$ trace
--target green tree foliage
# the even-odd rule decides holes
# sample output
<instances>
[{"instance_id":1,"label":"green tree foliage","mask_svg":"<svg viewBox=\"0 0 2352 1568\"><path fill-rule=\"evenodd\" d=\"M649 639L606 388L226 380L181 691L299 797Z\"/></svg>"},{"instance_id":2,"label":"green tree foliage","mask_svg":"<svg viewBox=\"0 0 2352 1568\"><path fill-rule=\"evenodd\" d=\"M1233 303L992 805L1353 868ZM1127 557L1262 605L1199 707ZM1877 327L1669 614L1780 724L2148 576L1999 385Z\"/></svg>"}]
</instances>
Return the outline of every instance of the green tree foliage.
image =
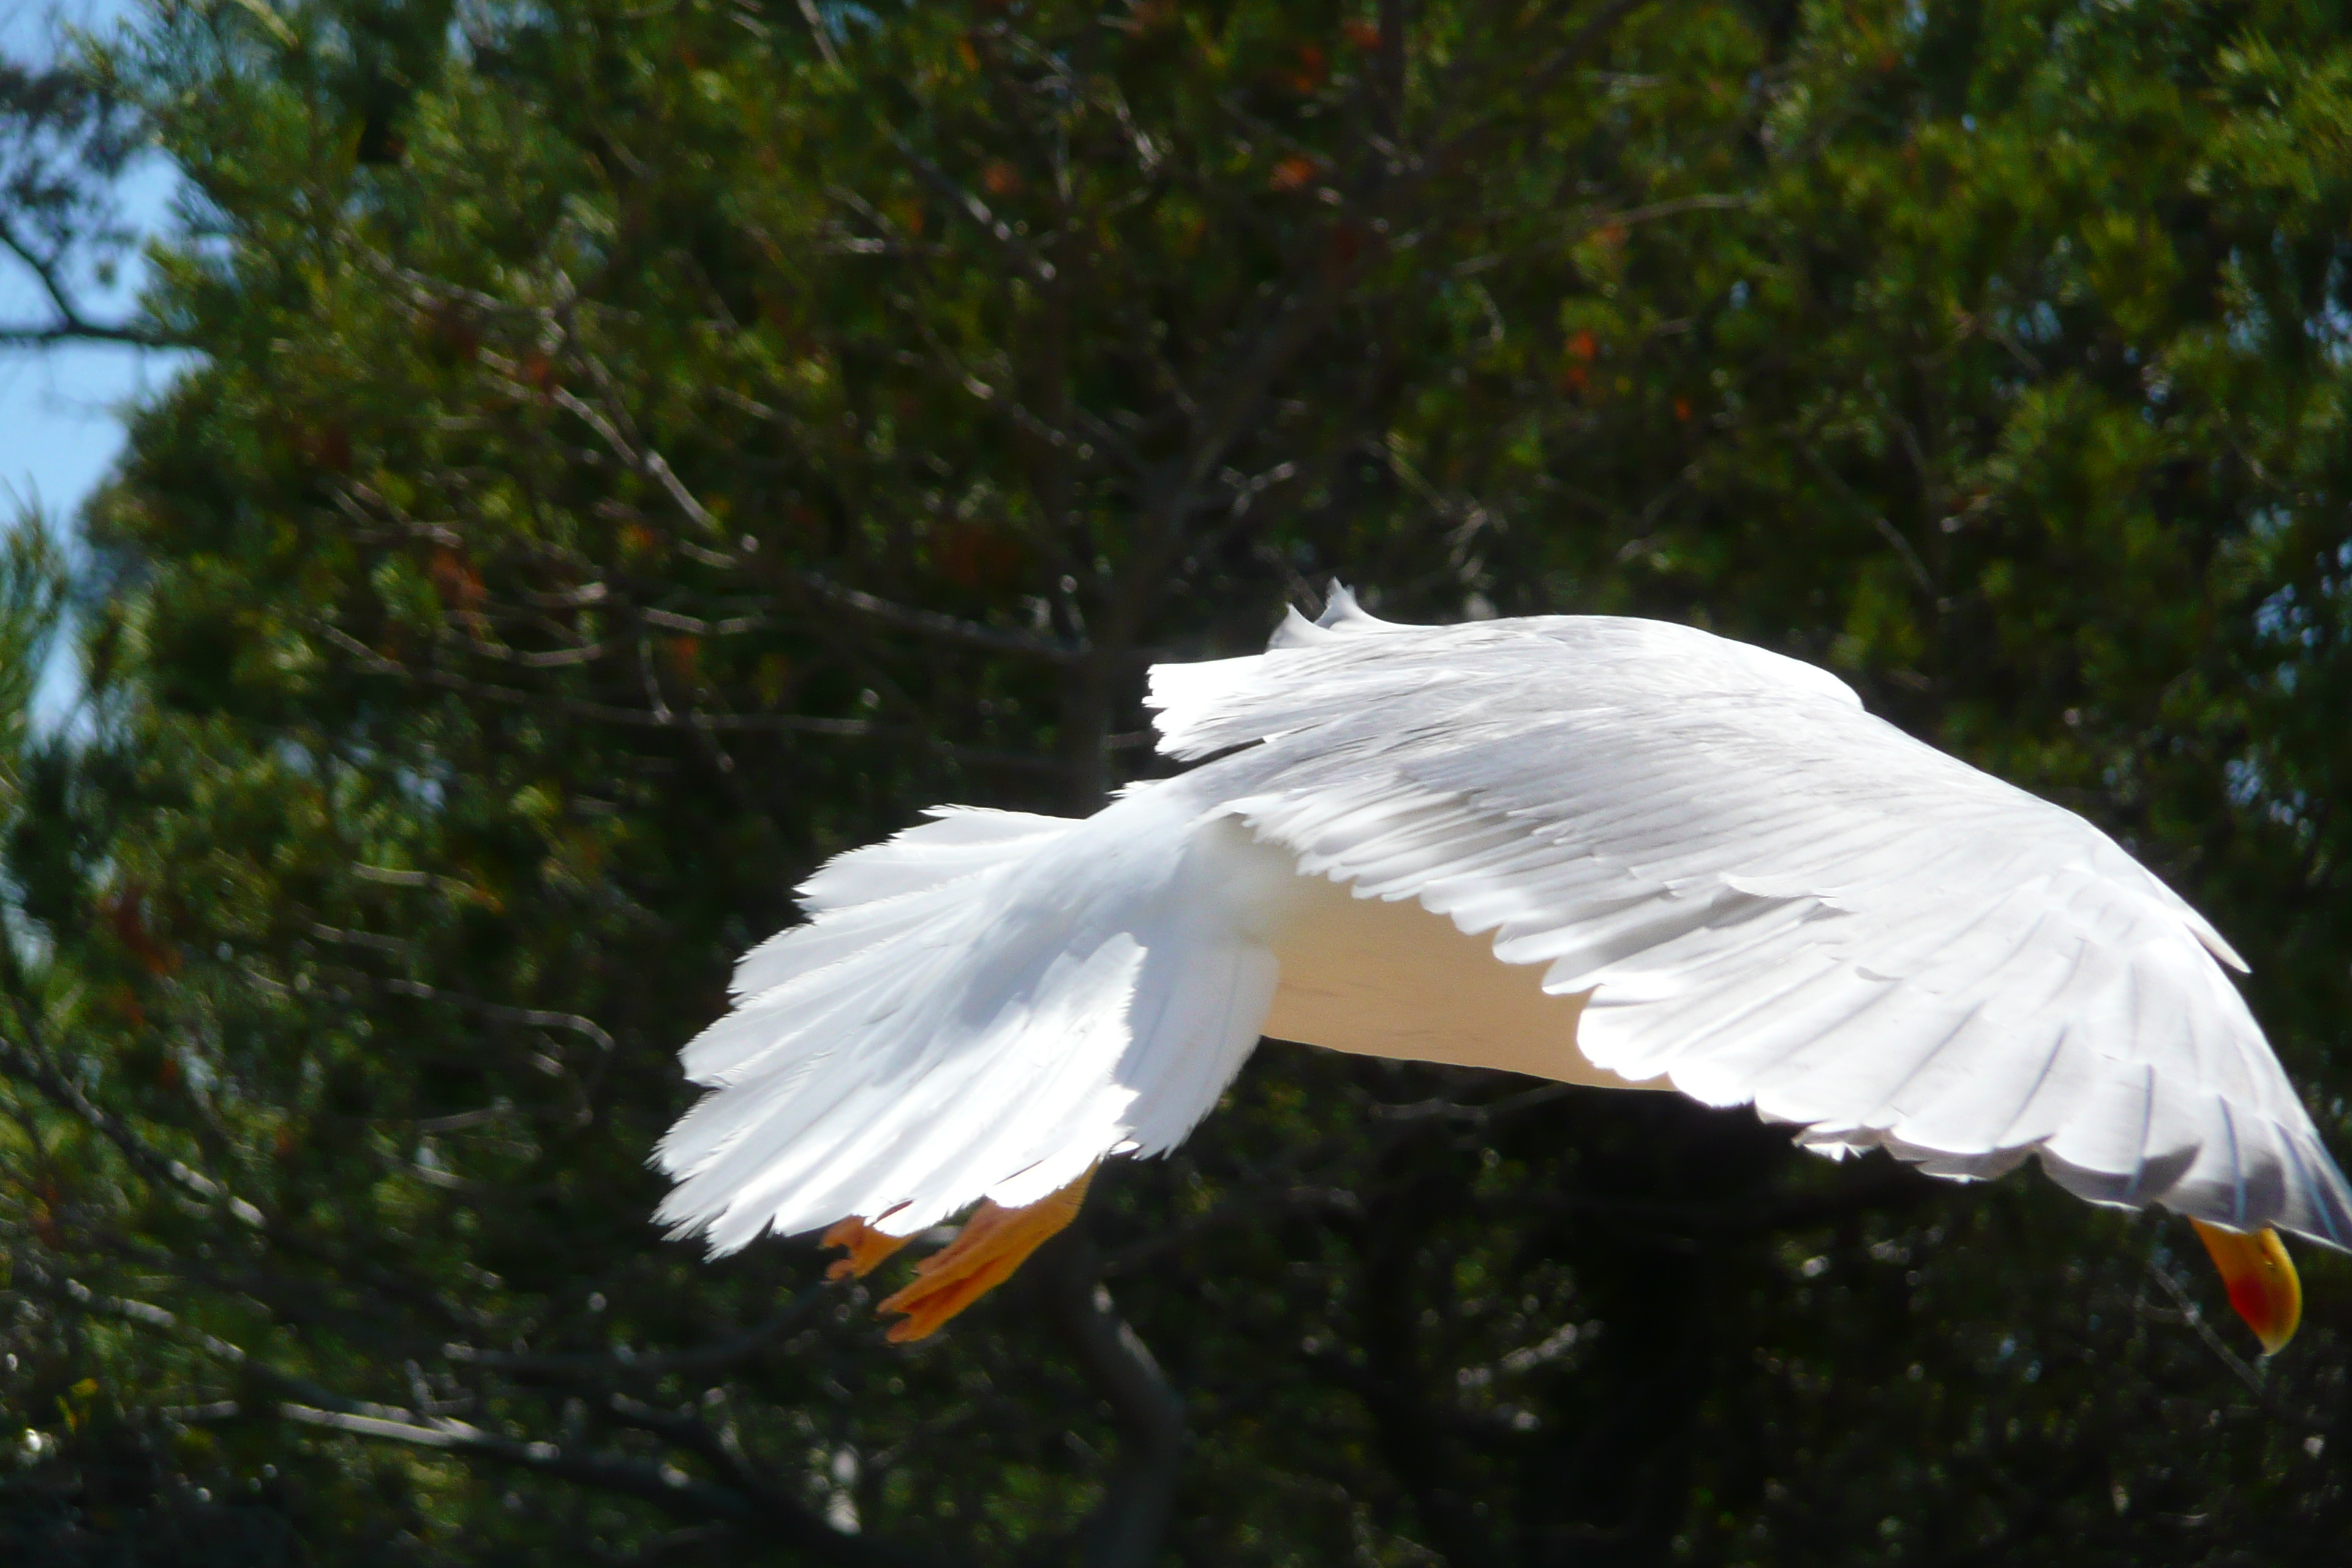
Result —
<instances>
[{"instance_id":1,"label":"green tree foliage","mask_svg":"<svg viewBox=\"0 0 2352 1568\"><path fill-rule=\"evenodd\" d=\"M1 1552L53 1562L1631 1564L2316 1562L2352 1533L2352 1268L2311 1258L2304 1337L2263 1369L2168 1222L2088 1210L2029 1175L1963 1191L1873 1160L1829 1166L1744 1114L1270 1046L1180 1156L1108 1172L1079 1229L934 1342L897 1349L805 1240L711 1261L653 1231L649 1145L687 1099L672 1058L808 867L944 799L1078 811L1153 766L1137 699L1150 660L1245 650L1337 571L1400 618L1596 610L1687 618L1833 665L1899 722L2103 822L2202 904L2255 960L2255 1004L2339 1150L2347 1148L2352 522L2352 34L2341 7L2270 4L1137 4L167 2L93 70L96 92L139 107L198 195L138 329L202 356L137 422L78 592L89 702L64 736L28 729L25 671L56 620L59 569L22 538L0 572L10 943L0 953Z\"/></svg>"}]
</instances>

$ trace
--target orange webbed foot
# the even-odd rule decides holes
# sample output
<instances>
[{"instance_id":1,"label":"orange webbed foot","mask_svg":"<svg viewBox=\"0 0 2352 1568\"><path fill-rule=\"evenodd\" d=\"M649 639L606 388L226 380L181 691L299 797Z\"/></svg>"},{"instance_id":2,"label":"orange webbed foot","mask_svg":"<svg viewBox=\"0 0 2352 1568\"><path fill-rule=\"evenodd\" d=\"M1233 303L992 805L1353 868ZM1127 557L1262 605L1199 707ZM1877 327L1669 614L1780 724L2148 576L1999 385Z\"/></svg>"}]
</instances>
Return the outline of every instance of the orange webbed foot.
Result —
<instances>
[{"instance_id":1,"label":"orange webbed foot","mask_svg":"<svg viewBox=\"0 0 2352 1568\"><path fill-rule=\"evenodd\" d=\"M905 1246L909 1237L887 1236L874 1229L861 1217L854 1216L841 1220L826 1230L820 1241L822 1246L845 1247L847 1255L832 1262L826 1271L826 1279L835 1281L847 1276L862 1278Z\"/></svg>"},{"instance_id":2,"label":"orange webbed foot","mask_svg":"<svg viewBox=\"0 0 2352 1568\"><path fill-rule=\"evenodd\" d=\"M878 1310L905 1315L886 1332L892 1343L924 1339L1013 1273L1039 1246L1068 1226L1079 1211L1094 1173L1091 1168L1076 1181L1026 1206L1007 1209L985 1201L975 1210L951 1242L917 1265L916 1277L909 1284L880 1303Z\"/></svg>"}]
</instances>

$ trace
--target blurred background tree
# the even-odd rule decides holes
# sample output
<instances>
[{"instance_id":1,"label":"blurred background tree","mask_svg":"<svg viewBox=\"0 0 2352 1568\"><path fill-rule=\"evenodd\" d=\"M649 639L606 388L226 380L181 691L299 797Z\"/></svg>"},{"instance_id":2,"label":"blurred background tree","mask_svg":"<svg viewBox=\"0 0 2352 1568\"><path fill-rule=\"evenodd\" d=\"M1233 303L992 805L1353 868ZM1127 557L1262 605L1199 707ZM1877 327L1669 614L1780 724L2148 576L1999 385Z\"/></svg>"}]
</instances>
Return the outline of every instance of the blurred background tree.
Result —
<instances>
[{"instance_id":1,"label":"blurred background tree","mask_svg":"<svg viewBox=\"0 0 2352 1568\"><path fill-rule=\"evenodd\" d=\"M936 1341L897 1349L807 1241L771 1241L714 1264L653 1231L649 1145L686 1100L672 1053L719 1010L733 955L788 920L799 875L942 799L1079 812L1155 765L1138 698L1149 661L1245 651L1336 572L1397 619L1612 611L1687 619L1832 665L1903 725L2101 821L2202 905L2255 961L2254 1004L2340 1151L2347 1148L2351 711L2352 13L2320 4L1188 4L163 0L45 100L0 77L12 148L100 128L47 186L0 190L9 232L79 244L125 122L161 142L194 197L131 331L201 356L136 422L74 572L23 527L0 566L7 936L0 950L0 1552L15 1563L2323 1563L2352 1534L2352 1268L2311 1258L2304 1337L2263 1368L2165 1220L2091 1211L2030 1176L1962 1191L1874 1159L1832 1167L1740 1112L1269 1047L1180 1157L1107 1172L1077 1231ZM33 725L29 676L70 599L89 697L75 727Z\"/></svg>"}]
</instances>

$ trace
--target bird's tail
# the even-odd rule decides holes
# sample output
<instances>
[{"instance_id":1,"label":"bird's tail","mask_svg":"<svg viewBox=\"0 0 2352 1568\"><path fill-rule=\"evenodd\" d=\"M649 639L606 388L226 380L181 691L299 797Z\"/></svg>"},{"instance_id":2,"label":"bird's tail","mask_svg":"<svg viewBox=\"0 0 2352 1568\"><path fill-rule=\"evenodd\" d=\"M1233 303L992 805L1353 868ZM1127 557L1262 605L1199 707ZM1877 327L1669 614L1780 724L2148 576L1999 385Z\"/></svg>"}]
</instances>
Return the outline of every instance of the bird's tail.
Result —
<instances>
[{"instance_id":1,"label":"bird's tail","mask_svg":"<svg viewBox=\"0 0 2352 1568\"><path fill-rule=\"evenodd\" d=\"M907 1236L983 1198L1018 1208L1076 1180L1106 1153L1170 1148L1205 1113L1255 1042L1276 979L1273 957L1234 913L1235 890L1214 861L1223 836L1243 830L1204 818L1180 786L1166 784L1131 792L1087 820L951 807L890 840L833 859L799 890L810 919L749 952L736 971L733 1010L685 1048L687 1076L712 1090L661 1142L656 1159L678 1182L659 1212L675 1234L705 1234L715 1252L738 1248L768 1229L793 1235L858 1215L884 1235Z\"/></svg>"}]
</instances>

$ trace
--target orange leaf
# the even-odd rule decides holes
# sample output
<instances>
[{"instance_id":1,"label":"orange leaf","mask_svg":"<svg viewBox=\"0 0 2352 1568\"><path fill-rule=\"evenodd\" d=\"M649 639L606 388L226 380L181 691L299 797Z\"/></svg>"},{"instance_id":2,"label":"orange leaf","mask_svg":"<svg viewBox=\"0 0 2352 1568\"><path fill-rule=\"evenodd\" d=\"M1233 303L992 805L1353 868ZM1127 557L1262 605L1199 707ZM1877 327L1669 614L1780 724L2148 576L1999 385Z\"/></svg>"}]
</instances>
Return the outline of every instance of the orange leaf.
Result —
<instances>
[{"instance_id":1,"label":"orange leaf","mask_svg":"<svg viewBox=\"0 0 2352 1568\"><path fill-rule=\"evenodd\" d=\"M1316 177L1317 166L1314 161L1303 155L1292 154L1276 164L1269 179L1270 187L1278 192L1291 192L1303 188Z\"/></svg>"},{"instance_id":2,"label":"orange leaf","mask_svg":"<svg viewBox=\"0 0 2352 1568\"><path fill-rule=\"evenodd\" d=\"M1312 43L1299 45L1297 51L1298 71L1290 78L1291 86L1299 93L1311 93L1321 85L1327 75L1327 58L1322 47Z\"/></svg>"},{"instance_id":3,"label":"orange leaf","mask_svg":"<svg viewBox=\"0 0 2352 1568\"><path fill-rule=\"evenodd\" d=\"M486 595L479 574L464 556L446 545L435 549L428 563L428 574L444 603L463 611L472 611Z\"/></svg>"}]
</instances>

